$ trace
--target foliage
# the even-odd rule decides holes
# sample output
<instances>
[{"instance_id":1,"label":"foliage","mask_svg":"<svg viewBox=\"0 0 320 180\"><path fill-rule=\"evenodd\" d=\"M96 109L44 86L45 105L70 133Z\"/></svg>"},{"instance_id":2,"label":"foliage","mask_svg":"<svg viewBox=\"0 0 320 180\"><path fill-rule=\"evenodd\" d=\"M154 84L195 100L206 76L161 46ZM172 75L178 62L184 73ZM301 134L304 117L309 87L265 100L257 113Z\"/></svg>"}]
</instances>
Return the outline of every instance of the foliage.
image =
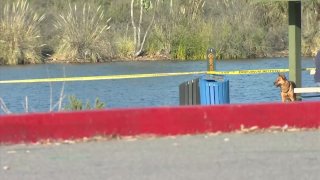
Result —
<instances>
[{"instance_id":1,"label":"foliage","mask_svg":"<svg viewBox=\"0 0 320 180\"><path fill-rule=\"evenodd\" d=\"M75 111L78 110L82 110L99 109L103 109L105 106L106 105L97 98L95 100L93 108L88 101L87 101L84 105L82 101L75 96L69 96L69 104L66 105L64 109L67 110Z\"/></svg>"},{"instance_id":2,"label":"foliage","mask_svg":"<svg viewBox=\"0 0 320 180\"><path fill-rule=\"evenodd\" d=\"M119 57L130 57L133 53L134 55L135 47L134 42L130 39L127 37L119 37L116 42L116 46L117 54Z\"/></svg>"},{"instance_id":3,"label":"foliage","mask_svg":"<svg viewBox=\"0 0 320 180\"><path fill-rule=\"evenodd\" d=\"M154 21L157 11L159 0L138 0L135 4L135 0L131 0L130 12L132 29L133 33L133 40L135 48L134 57L140 56L144 53L144 45L147 37L150 30L153 25ZM135 13L138 12L140 13ZM134 15L137 14L139 15ZM147 19L149 20L144 20Z\"/></svg>"},{"instance_id":4,"label":"foliage","mask_svg":"<svg viewBox=\"0 0 320 180\"><path fill-rule=\"evenodd\" d=\"M250 58L272 56L277 52L288 50L288 3L283 1L257 2L245 0L217 0L213 1L199 0L116 0L33 0L2 0L0 4L0 18L1 22L0 29L0 64L37 63L40 59L38 55L41 50L42 55L53 59L66 60L77 62L98 62L113 58L127 58L136 55L163 55L182 60L189 59L195 60L204 59L207 48L212 47L217 50L217 56L224 59L235 58ZM313 55L320 47L320 3L316 0L309 1L302 1L302 45L303 55ZM46 13L45 17L36 15ZM41 43L46 45L40 47Z\"/></svg>"},{"instance_id":5,"label":"foliage","mask_svg":"<svg viewBox=\"0 0 320 180\"><path fill-rule=\"evenodd\" d=\"M278 42L280 39L274 39L275 34L272 32L273 30L271 21L275 23L275 20L269 20L276 17L276 16L268 14L271 7L267 4L260 4L259 6L243 1L227 1L216 2L221 8L217 10L219 18L214 21L213 34L213 46L217 48L217 57L225 59L242 58L248 58L263 57L276 50L284 50L282 49L276 49L274 42ZM279 35L284 35L285 30L281 28L284 24L276 26L283 32L278 32ZM283 23L282 19L277 17L277 20L279 20ZM272 3L276 5L276 2Z\"/></svg>"},{"instance_id":6,"label":"foliage","mask_svg":"<svg viewBox=\"0 0 320 180\"><path fill-rule=\"evenodd\" d=\"M39 56L40 48L41 44L40 40L40 36L41 38L39 26L43 20L45 16L43 15L38 15L33 9L29 7L29 4L27 0L19 0L16 2L9 2L4 5L2 14L0 17L0 64L4 64L13 65L18 64L39 63L41 60Z\"/></svg>"},{"instance_id":7,"label":"foliage","mask_svg":"<svg viewBox=\"0 0 320 180\"><path fill-rule=\"evenodd\" d=\"M172 56L176 59L189 60L187 59L201 60L206 58L206 51L209 46L209 33L208 35L204 28L199 30L199 29L195 31L189 31L185 30L178 26L177 28L181 30L182 31L177 31L177 33L174 37L171 43L172 51ZM205 25L201 27L205 28Z\"/></svg>"},{"instance_id":8,"label":"foliage","mask_svg":"<svg viewBox=\"0 0 320 180\"><path fill-rule=\"evenodd\" d=\"M69 9L61 14L57 18L57 22L55 26L60 32L61 42L58 48L57 52L66 59L79 62L98 62L103 60L110 53L109 44L107 41L105 33L110 28L109 24L110 18L105 20L104 10L99 6L97 7L86 4L79 8L76 3L73 5L69 4Z\"/></svg>"},{"instance_id":9,"label":"foliage","mask_svg":"<svg viewBox=\"0 0 320 180\"><path fill-rule=\"evenodd\" d=\"M320 22L319 24L320 18L320 2L317 0L309 0L311 1L304 2L302 11L303 15L302 24L303 28L302 30L303 34L302 43L302 50L303 54L310 56L311 55L315 55L318 50L319 50L320 44Z\"/></svg>"}]
</instances>

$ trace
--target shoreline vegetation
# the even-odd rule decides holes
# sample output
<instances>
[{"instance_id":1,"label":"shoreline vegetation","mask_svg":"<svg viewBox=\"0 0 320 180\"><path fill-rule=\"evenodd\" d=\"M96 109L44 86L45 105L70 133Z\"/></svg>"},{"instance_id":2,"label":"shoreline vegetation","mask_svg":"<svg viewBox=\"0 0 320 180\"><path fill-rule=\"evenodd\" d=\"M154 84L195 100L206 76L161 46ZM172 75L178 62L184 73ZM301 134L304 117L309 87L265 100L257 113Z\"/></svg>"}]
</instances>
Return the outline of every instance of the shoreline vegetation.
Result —
<instances>
[{"instance_id":1,"label":"shoreline vegetation","mask_svg":"<svg viewBox=\"0 0 320 180\"><path fill-rule=\"evenodd\" d=\"M257 3L246 0L219 0L213 1L195 0L94 0L4 0L0 2L0 65L34 64L41 63L93 63L117 61L164 60L205 60L207 48L216 48L216 59L238 59L284 57L288 57L288 31L287 2L265 2ZM302 2L302 56L313 57L320 46L320 2Z\"/></svg>"}]
</instances>

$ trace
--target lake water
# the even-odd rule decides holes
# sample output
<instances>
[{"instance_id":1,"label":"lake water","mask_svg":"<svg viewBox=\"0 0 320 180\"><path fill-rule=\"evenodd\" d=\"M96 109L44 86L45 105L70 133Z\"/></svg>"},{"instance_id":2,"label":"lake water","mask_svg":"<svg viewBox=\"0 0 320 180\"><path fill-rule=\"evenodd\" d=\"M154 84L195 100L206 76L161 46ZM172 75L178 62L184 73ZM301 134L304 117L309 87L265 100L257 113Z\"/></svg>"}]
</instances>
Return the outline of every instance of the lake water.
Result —
<instances>
[{"instance_id":1,"label":"lake water","mask_svg":"<svg viewBox=\"0 0 320 180\"><path fill-rule=\"evenodd\" d=\"M141 107L158 106L175 106L179 105L179 84L186 81L197 78L202 75L188 75L186 76L180 76L149 78L133 79L91 81L71 82L66 82L64 92L66 96L74 95L84 101L89 101L92 105L96 97L106 103L106 107L111 108ZM126 74L154 73L175 72L204 71L207 67L206 61L189 61L185 62L167 61L145 61L141 62L117 62L98 64L47 64L41 65L9 66L0 66L0 80L27 79L35 78L88 76L96 76ZM45 83L19 84L0 84L0 96L5 102L8 108L11 112L18 113L24 112L24 105L25 97L28 96L29 111L34 112L44 112L49 110L50 104L50 89L52 89L53 95L53 101L56 102L60 94L62 83L58 82L53 84ZM278 74L274 73L272 74L234 75L225 76L230 80L230 100L232 104L239 103L257 103L280 102L279 88L274 87L273 82ZM217 61L217 70L233 70L256 69L283 68L288 68L288 62L287 58L273 58L269 59L235 60ZM302 86L314 86L313 78L308 71L302 71ZM303 58L302 67L315 67L312 58ZM65 98L64 104L68 103L68 98Z\"/></svg>"}]
</instances>

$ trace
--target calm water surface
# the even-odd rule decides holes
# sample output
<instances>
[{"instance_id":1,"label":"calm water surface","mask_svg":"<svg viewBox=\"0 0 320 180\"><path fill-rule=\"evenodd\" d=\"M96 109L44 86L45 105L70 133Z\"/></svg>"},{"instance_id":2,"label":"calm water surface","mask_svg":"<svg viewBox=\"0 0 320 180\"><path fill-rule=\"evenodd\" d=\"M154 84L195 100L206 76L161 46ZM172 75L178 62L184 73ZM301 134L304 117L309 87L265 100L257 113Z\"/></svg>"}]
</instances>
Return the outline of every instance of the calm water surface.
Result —
<instances>
[{"instance_id":1,"label":"calm water surface","mask_svg":"<svg viewBox=\"0 0 320 180\"><path fill-rule=\"evenodd\" d=\"M158 106L174 106L179 105L179 90L178 86L183 82L199 77L200 75L183 76L134 79L112 80L89 81L75 82L66 82L64 92L65 96L74 95L85 101L89 101L92 105L96 97L106 103L107 108L116 108ZM183 62L161 61L151 62L146 61L144 62L117 62L98 64L52 64L38 65L16 66L4 66L0 67L0 80L59 77L113 75L124 74L155 73L201 71L206 70L206 61L196 61ZM0 96L5 102L10 111L17 113L24 112L24 105L25 97L28 97L30 111L37 112L48 111L50 106L50 89L52 89L53 95L53 101L57 102L62 87L62 83L34 83L32 84L0 84ZM273 86L273 82L278 74L255 74L253 75L230 75L226 76L230 81L230 99L232 104L239 103L255 103L276 102L280 101L279 89ZM234 60L217 61L217 70L265 69L272 68L288 68L288 60L285 58L278 58L274 59ZM306 70L302 74L302 86L314 86L313 77ZM302 67L314 67L314 62L310 57L302 61ZM66 97L64 103L69 102Z\"/></svg>"}]
</instances>

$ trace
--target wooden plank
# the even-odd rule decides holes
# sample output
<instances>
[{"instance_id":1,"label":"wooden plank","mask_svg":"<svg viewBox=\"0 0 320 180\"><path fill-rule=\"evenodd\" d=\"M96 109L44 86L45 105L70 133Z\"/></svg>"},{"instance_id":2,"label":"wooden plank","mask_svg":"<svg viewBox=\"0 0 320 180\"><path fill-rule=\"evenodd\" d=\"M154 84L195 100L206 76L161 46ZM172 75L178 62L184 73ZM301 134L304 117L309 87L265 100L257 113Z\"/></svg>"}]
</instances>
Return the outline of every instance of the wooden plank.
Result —
<instances>
[{"instance_id":1,"label":"wooden plank","mask_svg":"<svg viewBox=\"0 0 320 180\"><path fill-rule=\"evenodd\" d=\"M310 98L319 98L320 96L320 94L310 94L312 95L309 94L307 95L301 95L301 97L305 99Z\"/></svg>"},{"instance_id":2,"label":"wooden plank","mask_svg":"<svg viewBox=\"0 0 320 180\"><path fill-rule=\"evenodd\" d=\"M315 75L316 71L316 69L312 69L311 71L310 69L310 75Z\"/></svg>"},{"instance_id":3,"label":"wooden plank","mask_svg":"<svg viewBox=\"0 0 320 180\"><path fill-rule=\"evenodd\" d=\"M320 93L320 87L306 87L304 88L294 88L294 93Z\"/></svg>"}]
</instances>

